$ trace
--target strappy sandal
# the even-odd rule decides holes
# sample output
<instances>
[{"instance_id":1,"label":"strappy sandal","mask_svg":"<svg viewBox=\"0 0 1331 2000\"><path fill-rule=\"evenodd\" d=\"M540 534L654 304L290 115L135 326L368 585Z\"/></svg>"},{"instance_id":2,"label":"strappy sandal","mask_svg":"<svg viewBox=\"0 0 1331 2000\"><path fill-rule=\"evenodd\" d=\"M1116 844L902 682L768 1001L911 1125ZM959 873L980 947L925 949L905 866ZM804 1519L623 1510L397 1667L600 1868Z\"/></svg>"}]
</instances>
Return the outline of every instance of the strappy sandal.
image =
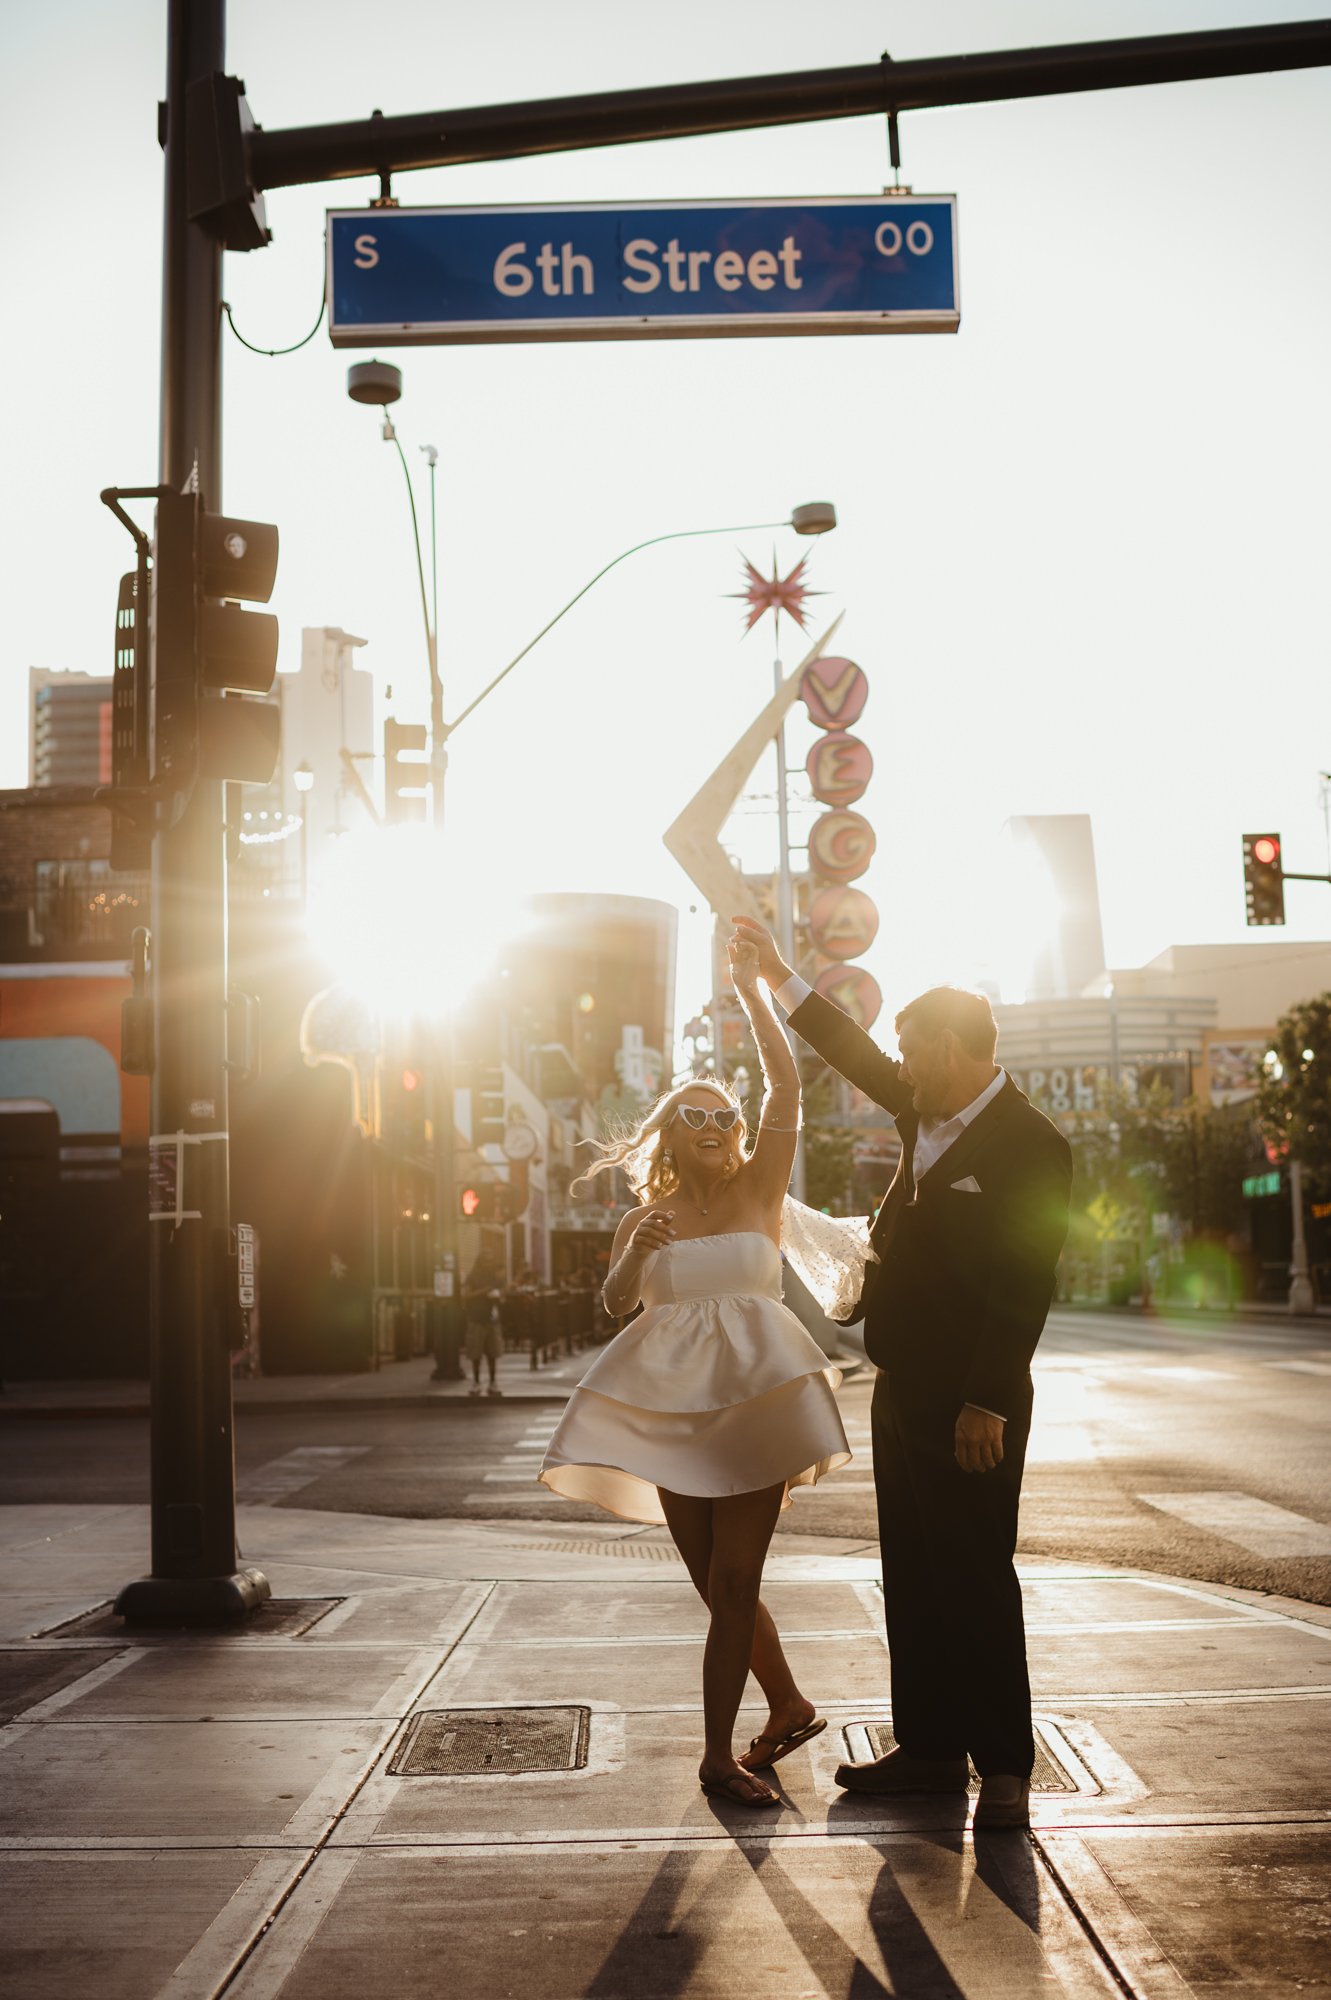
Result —
<instances>
[{"instance_id":1,"label":"strappy sandal","mask_svg":"<svg viewBox=\"0 0 1331 2000\"><path fill-rule=\"evenodd\" d=\"M725 1779L700 1779L700 1790L710 1797L722 1798L733 1804L758 1809L777 1806L781 1803L778 1796L749 1774L737 1773ZM748 1783L757 1785L760 1790L756 1793L742 1792L734 1788L745 1785L747 1779Z\"/></svg>"},{"instance_id":2,"label":"strappy sandal","mask_svg":"<svg viewBox=\"0 0 1331 2000\"><path fill-rule=\"evenodd\" d=\"M827 1725L826 1718L815 1717L811 1722L780 1737L773 1737L763 1734L752 1738L747 1755L756 1755L760 1743L771 1743L774 1747L771 1755L762 1758L756 1768L768 1768L823 1731Z\"/></svg>"}]
</instances>

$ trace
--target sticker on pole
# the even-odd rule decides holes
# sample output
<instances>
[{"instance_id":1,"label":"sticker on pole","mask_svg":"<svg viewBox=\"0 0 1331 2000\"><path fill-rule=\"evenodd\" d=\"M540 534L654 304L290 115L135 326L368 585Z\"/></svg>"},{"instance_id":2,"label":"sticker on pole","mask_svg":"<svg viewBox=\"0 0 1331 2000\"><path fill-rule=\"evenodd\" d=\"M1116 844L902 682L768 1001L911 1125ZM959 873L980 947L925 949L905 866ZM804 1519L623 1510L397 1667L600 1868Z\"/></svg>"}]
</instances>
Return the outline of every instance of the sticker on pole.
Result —
<instances>
[{"instance_id":1,"label":"sticker on pole","mask_svg":"<svg viewBox=\"0 0 1331 2000\"><path fill-rule=\"evenodd\" d=\"M327 214L327 279L330 334L333 346L847 333L956 332L960 322L956 197L905 195L559 206L333 210Z\"/></svg>"}]
</instances>

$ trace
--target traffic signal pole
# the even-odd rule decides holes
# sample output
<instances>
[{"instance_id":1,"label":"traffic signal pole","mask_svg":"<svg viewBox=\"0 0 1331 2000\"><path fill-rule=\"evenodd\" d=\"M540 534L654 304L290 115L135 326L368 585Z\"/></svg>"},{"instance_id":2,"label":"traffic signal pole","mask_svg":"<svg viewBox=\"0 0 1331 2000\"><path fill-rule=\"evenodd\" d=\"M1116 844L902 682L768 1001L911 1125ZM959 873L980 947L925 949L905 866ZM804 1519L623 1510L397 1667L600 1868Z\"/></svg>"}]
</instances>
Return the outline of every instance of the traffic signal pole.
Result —
<instances>
[{"instance_id":1,"label":"traffic signal pole","mask_svg":"<svg viewBox=\"0 0 1331 2000\"><path fill-rule=\"evenodd\" d=\"M124 1587L115 1608L127 1621L194 1625L237 1620L271 1593L261 1571L237 1566L230 1346L230 1246L227 1056L227 894L223 783L198 774L178 819L165 811L152 843L152 985L155 1037L150 1146L151 1574ZM225 68L225 0L169 0L164 146L165 192L159 481L177 493L197 489L207 510L218 511L221 500L221 242L189 217L188 161L189 85ZM167 657L170 647L193 643L192 624L160 603L155 627L154 672L179 684L194 673L192 663Z\"/></svg>"}]
</instances>

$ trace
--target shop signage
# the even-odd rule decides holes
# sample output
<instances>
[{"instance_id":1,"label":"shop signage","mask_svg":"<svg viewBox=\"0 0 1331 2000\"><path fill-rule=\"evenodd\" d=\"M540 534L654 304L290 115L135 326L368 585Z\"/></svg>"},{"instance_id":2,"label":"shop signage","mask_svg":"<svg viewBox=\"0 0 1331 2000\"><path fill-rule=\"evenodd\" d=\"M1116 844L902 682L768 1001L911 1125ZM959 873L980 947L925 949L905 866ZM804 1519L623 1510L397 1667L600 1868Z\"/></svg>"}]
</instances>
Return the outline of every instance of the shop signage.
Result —
<instances>
[{"instance_id":1,"label":"shop signage","mask_svg":"<svg viewBox=\"0 0 1331 2000\"><path fill-rule=\"evenodd\" d=\"M810 910L809 925L816 948L826 956L839 962L861 956L871 945L877 933L879 922L876 906L865 893L855 888L832 887L815 894Z\"/></svg>"},{"instance_id":2,"label":"shop signage","mask_svg":"<svg viewBox=\"0 0 1331 2000\"><path fill-rule=\"evenodd\" d=\"M862 967L837 964L824 969L814 983L817 992L841 1008L860 1026L867 1029L876 1019L882 1007L882 994L877 982L869 972Z\"/></svg>"},{"instance_id":3,"label":"shop signage","mask_svg":"<svg viewBox=\"0 0 1331 2000\"><path fill-rule=\"evenodd\" d=\"M811 721L819 728L827 730L843 730L856 721L864 708L868 693L868 681L864 671L850 660L838 657L822 657L806 670L800 681L800 697L804 702Z\"/></svg>"},{"instance_id":4,"label":"shop signage","mask_svg":"<svg viewBox=\"0 0 1331 2000\"><path fill-rule=\"evenodd\" d=\"M846 806L858 800L867 788L873 772L872 754L861 740L843 731L835 731L821 736L811 750L806 761L806 772L815 798L828 806Z\"/></svg>"},{"instance_id":5,"label":"shop signage","mask_svg":"<svg viewBox=\"0 0 1331 2000\"><path fill-rule=\"evenodd\" d=\"M822 815L814 822L809 834L808 853L814 872L823 880L834 883L845 883L855 880L866 872L876 848L876 839L870 824L861 814L847 810L836 810Z\"/></svg>"}]
</instances>

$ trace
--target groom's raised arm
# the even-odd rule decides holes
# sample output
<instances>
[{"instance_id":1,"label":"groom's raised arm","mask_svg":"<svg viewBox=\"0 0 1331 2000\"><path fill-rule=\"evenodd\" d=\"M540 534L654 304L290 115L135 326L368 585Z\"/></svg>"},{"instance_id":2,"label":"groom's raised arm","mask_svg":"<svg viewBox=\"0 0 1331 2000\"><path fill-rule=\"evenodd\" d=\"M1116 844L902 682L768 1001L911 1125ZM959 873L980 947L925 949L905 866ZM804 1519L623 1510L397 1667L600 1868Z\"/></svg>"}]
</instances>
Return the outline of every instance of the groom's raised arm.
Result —
<instances>
[{"instance_id":1,"label":"groom's raised arm","mask_svg":"<svg viewBox=\"0 0 1331 2000\"><path fill-rule=\"evenodd\" d=\"M772 933L765 925L747 916L735 916L735 941L742 940L758 950L758 971L787 1015L788 1021L808 1044L855 1087L894 1117L912 1107L913 1091L902 1079L902 1065L885 1054L843 1010L817 993L783 961Z\"/></svg>"},{"instance_id":2,"label":"groom's raised arm","mask_svg":"<svg viewBox=\"0 0 1331 2000\"><path fill-rule=\"evenodd\" d=\"M789 1024L817 1053L869 1099L895 1116L911 1107L913 1091L902 1079L901 1064L886 1055L848 1013L813 990L796 974L778 990L776 997L786 1007Z\"/></svg>"}]
</instances>

